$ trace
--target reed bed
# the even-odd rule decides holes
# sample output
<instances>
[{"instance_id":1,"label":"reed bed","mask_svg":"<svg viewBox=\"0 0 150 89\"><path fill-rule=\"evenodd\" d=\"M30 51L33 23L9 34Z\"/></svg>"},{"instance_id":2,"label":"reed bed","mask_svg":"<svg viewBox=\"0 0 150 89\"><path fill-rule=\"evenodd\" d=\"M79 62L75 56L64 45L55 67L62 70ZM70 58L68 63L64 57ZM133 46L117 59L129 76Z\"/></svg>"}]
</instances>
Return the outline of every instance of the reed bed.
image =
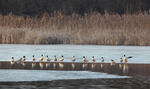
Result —
<instances>
[{"instance_id":1,"label":"reed bed","mask_svg":"<svg viewBox=\"0 0 150 89\"><path fill-rule=\"evenodd\" d=\"M49 15L46 13L41 17L32 17L16 16L11 14L7 15L4 16L0 15L0 43L9 44L86 44L107 45L150 45L150 15L147 13L142 13L142 12L134 14L126 14L122 15L109 13L101 14L97 12L92 12L85 14L82 16L78 14L73 13L73 14L67 16L60 12L55 12Z\"/></svg>"}]
</instances>

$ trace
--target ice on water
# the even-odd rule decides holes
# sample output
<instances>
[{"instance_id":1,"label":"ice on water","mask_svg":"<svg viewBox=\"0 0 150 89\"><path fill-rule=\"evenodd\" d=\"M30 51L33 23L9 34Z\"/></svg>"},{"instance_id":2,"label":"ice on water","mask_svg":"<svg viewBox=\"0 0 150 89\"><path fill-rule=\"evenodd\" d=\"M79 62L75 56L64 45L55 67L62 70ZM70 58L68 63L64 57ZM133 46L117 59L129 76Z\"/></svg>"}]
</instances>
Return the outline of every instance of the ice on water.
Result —
<instances>
[{"instance_id":1,"label":"ice on water","mask_svg":"<svg viewBox=\"0 0 150 89\"><path fill-rule=\"evenodd\" d=\"M22 56L26 56L28 61L30 61L32 57L32 55L36 55L35 56L38 62L41 54L42 54L45 56L47 55L52 59L55 54L59 59L61 55L64 55L65 60L63 60L67 62L71 61L72 56L74 56L76 57L78 62L81 62L83 56L87 56L86 57L90 63L91 59L92 58L90 57L95 56L97 62L99 62L101 57L103 57L105 58L105 62L110 62L110 59L112 59L116 61L117 62L119 62L119 58L122 57L123 54L125 54L128 56L133 56L133 58L128 61L131 63L150 63L149 56L150 58L150 46L112 46L94 45L11 45L1 44L0 47L0 61L9 61L12 56L16 58L14 59L18 59L22 57Z\"/></svg>"}]
</instances>

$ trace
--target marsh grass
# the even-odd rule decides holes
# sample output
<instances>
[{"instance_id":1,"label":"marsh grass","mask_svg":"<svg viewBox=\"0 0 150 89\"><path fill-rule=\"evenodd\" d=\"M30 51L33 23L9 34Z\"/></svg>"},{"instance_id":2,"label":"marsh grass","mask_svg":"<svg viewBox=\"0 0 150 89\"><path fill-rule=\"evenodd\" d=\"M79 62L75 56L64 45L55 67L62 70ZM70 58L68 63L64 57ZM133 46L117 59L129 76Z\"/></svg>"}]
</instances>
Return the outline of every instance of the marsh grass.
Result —
<instances>
[{"instance_id":1,"label":"marsh grass","mask_svg":"<svg viewBox=\"0 0 150 89\"><path fill-rule=\"evenodd\" d=\"M0 15L0 43L17 44L21 44L19 43L26 44L86 44L107 45L150 45L150 15L147 13L141 13L141 12L134 14L126 14L122 15L116 14L110 14L106 12L105 14L102 14L95 12L88 13L83 16L74 13L71 15L67 16L63 14L60 12L54 12L53 14L49 15L45 13L41 18L38 18L34 17L34 18L19 16L15 16L11 14L4 16Z\"/></svg>"}]
</instances>

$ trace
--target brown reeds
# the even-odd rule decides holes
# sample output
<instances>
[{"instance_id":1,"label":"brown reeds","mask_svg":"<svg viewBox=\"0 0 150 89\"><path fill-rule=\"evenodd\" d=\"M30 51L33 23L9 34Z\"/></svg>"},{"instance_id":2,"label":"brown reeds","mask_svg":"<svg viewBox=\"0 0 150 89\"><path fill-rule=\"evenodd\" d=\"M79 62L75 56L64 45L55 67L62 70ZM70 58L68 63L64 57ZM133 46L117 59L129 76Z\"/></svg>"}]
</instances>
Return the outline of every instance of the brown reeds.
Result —
<instances>
[{"instance_id":1,"label":"brown reeds","mask_svg":"<svg viewBox=\"0 0 150 89\"><path fill-rule=\"evenodd\" d=\"M34 17L34 18L19 16L15 16L11 14L4 16L0 15L0 43L20 44L87 44L108 45L150 45L150 14L146 13L126 14L122 15L116 14L110 14L106 12L106 13L102 15L102 14L95 12L88 13L83 16L76 14L72 13L74 14L67 16L65 15L60 12L54 12L53 14L49 15L45 13L41 18L38 18Z\"/></svg>"}]
</instances>

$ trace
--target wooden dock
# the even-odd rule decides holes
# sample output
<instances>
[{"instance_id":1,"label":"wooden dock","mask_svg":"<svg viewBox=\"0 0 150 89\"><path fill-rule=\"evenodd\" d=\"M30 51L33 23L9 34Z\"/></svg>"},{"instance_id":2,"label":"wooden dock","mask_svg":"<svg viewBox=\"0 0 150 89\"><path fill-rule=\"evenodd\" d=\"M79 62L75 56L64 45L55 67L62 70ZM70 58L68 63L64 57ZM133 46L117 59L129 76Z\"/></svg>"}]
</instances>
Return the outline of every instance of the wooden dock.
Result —
<instances>
[{"instance_id":1,"label":"wooden dock","mask_svg":"<svg viewBox=\"0 0 150 89\"><path fill-rule=\"evenodd\" d=\"M131 63L125 64L116 63L115 65L110 65L110 63L87 63L87 64L76 62L75 63L69 62L65 62L61 63L57 62L53 63L55 62L30 62L20 63L14 62L16 63L12 64L8 61L1 61L0 64L0 69L17 69L34 70L57 70L74 71L84 71L84 70L86 71L101 72L112 74L122 75L133 76L141 76L150 77L150 64L135 64Z\"/></svg>"}]
</instances>

